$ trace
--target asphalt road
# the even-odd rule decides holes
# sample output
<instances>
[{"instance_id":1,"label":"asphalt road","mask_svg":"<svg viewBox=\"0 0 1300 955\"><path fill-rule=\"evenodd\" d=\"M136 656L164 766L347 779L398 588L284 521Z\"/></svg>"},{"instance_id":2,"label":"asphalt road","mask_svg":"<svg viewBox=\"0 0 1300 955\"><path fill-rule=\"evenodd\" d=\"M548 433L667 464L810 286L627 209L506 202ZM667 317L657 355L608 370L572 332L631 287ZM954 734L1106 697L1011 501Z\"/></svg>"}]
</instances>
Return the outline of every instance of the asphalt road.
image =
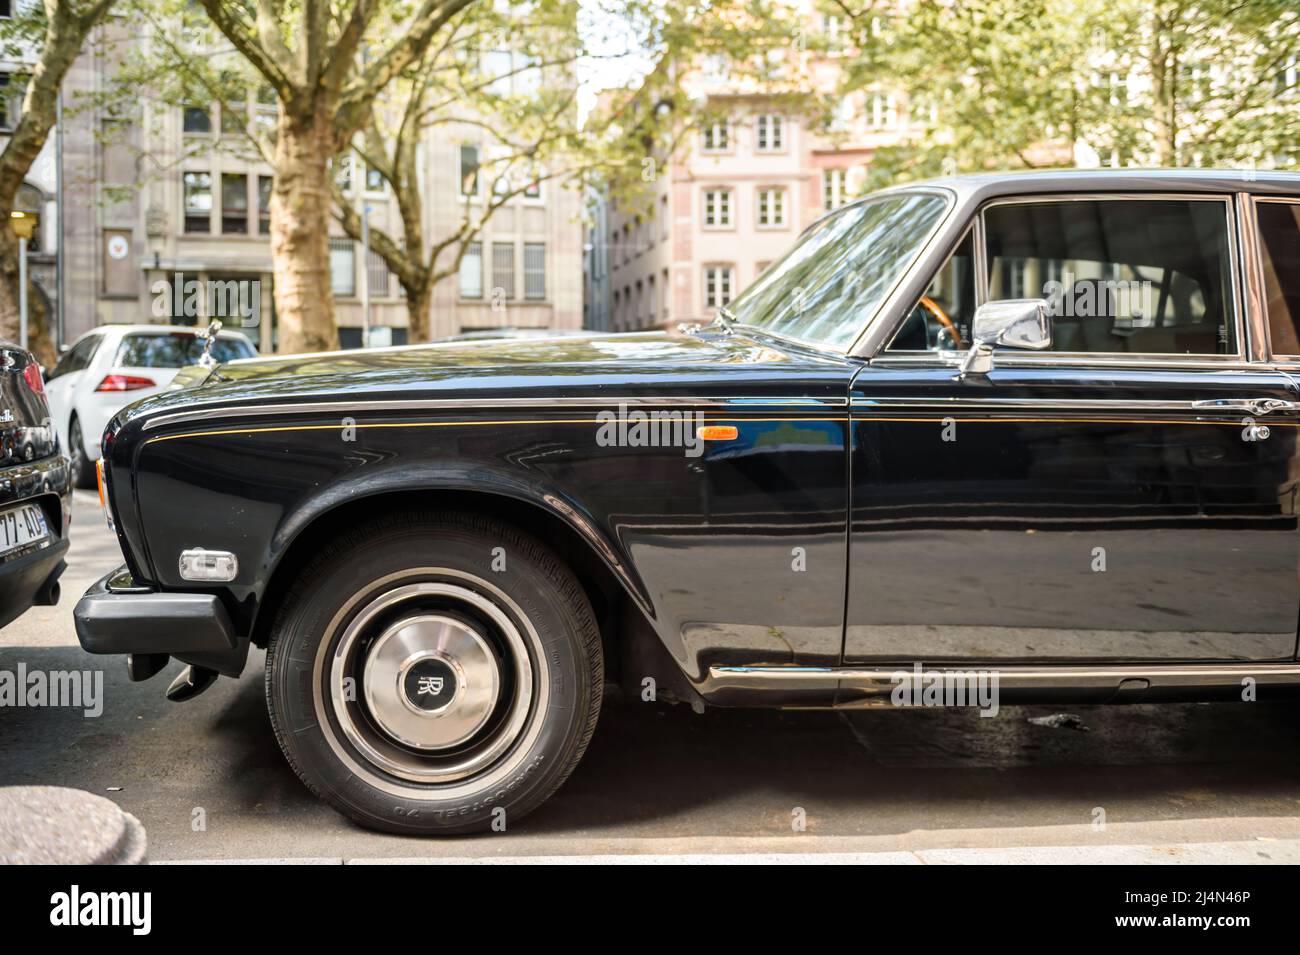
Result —
<instances>
[{"instance_id":1,"label":"asphalt road","mask_svg":"<svg viewBox=\"0 0 1300 955\"><path fill-rule=\"evenodd\" d=\"M75 644L70 610L81 589L118 562L117 547L103 525L95 496L78 493L63 601L58 608L39 608L0 632L0 670L103 670L104 712L93 719L72 708L0 708L0 784L51 784L78 787L110 797L145 823L153 860L268 858L337 860L444 857L605 856L693 857L706 854L881 853L879 861L967 861L963 849L984 860L1081 859L1300 861L1300 710L1293 705L1256 703L1071 708L1063 727L1030 722L1059 712L1046 707L1006 707L992 720L959 710L877 711L849 714L717 710L699 716L684 708L607 697L593 744L572 778L542 809L495 835L447 840L422 840L366 833L319 803L301 786L281 757L267 721L259 652L240 680L225 679L190 704L168 704L162 694L178 664L150 682L131 684L120 659L85 656Z\"/></svg>"}]
</instances>

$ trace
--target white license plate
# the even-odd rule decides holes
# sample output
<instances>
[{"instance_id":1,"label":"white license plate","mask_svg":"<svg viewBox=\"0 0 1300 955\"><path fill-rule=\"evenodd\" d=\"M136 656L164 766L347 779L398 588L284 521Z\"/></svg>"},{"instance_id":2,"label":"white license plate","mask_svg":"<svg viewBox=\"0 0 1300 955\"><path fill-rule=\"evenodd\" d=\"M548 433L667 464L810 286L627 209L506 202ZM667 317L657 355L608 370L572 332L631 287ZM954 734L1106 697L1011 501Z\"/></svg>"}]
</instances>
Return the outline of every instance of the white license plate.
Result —
<instances>
[{"instance_id":1,"label":"white license plate","mask_svg":"<svg viewBox=\"0 0 1300 955\"><path fill-rule=\"evenodd\" d=\"M49 539L50 534L42 508L34 504L26 504L0 511L0 556Z\"/></svg>"}]
</instances>

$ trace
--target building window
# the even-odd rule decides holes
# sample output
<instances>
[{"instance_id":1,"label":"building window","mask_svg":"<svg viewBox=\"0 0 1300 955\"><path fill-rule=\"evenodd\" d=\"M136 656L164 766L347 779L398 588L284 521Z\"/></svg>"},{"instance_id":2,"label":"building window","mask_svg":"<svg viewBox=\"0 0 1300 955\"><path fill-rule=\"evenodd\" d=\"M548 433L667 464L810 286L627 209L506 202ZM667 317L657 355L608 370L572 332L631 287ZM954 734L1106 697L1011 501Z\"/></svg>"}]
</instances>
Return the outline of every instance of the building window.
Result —
<instances>
[{"instance_id":1,"label":"building window","mask_svg":"<svg viewBox=\"0 0 1300 955\"><path fill-rule=\"evenodd\" d=\"M11 0L0 0L0 18L7 19L12 18L12 4Z\"/></svg>"},{"instance_id":2,"label":"building window","mask_svg":"<svg viewBox=\"0 0 1300 955\"><path fill-rule=\"evenodd\" d=\"M523 264L524 270L524 297L528 300L544 300L546 296L546 247L544 243L525 243Z\"/></svg>"},{"instance_id":3,"label":"building window","mask_svg":"<svg viewBox=\"0 0 1300 955\"><path fill-rule=\"evenodd\" d=\"M825 169L823 173L823 204L826 211L837 208L847 200L847 169Z\"/></svg>"},{"instance_id":4,"label":"building window","mask_svg":"<svg viewBox=\"0 0 1300 955\"><path fill-rule=\"evenodd\" d=\"M368 253L366 268L368 293L371 297L386 298L390 296L390 272L386 261L380 253L372 249Z\"/></svg>"},{"instance_id":5,"label":"building window","mask_svg":"<svg viewBox=\"0 0 1300 955\"><path fill-rule=\"evenodd\" d=\"M184 233L209 233L211 225L212 195L211 175L207 172L184 172L183 177L184 211Z\"/></svg>"},{"instance_id":6,"label":"building window","mask_svg":"<svg viewBox=\"0 0 1300 955\"><path fill-rule=\"evenodd\" d=\"M783 126L782 117L778 115L765 114L757 116L756 129L756 150L767 152L783 150Z\"/></svg>"},{"instance_id":7,"label":"building window","mask_svg":"<svg viewBox=\"0 0 1300 955\"><path fill-rule=\"evenodd\" d=\"M758 196L757 223L761 227L777 227L785 225L785 189L759 189Z\"/></svg>"},{"instance_id":8,"label":"building window","mask_svg":"<svg viewBox=\"0 0 1300 955\"><path fill-rule=\"evenodd\" d=\"M670 272L668 268L664 268L662 274L662 280L661 284L662 292L662 316L665 320L669 318L670 312Z\"/></svg>"},{"instance_id":9,"label":"building window","mask_svg":"<svg viewBox=\"0 0 1300 955\"><path fill-rule=\"evenodd\" d=\"M265 129L273 132L278 121L278 95L274 88L264 83L258 86L255 96L255 112L254 121Z\"/></svg>"},{"instance_id":10,"label":"building window","mask_svg":"<svg viewBox=\"0 0 1300 955\"><path fill-rule=\"evenodd\" d=\"M665 240L669 239L670 229L670 209L668 196L662 196L660 202L660 239Z\"/></svg>"},{"instance_id":11,"label":"building window","mask_svg":"<svg viewBox=\"0 0 1300 955\"><path fill-rule=\"evenodd\" d=\"M222 204L221 213L221 231L225 234L247 234L249 209L247 176L242 174L223 173L221 177Z\"/></svg>"},{"instance_id":12,"label":"building window","mask_svg":"<svg viewBox=\"0 0 1300 955\"><path fill-rule=\"evenodd\" d=\"M187 134L210 134L212 130L211 118L208 109L196 106L185 106L183 110L183 132Z\"/></svg>"},{"instance_id":13,"label":"building window","mask_svg":"<svg viewBox=\"0 0 1300 955\"><path fill-rule=\"evenodd\" d=\"M888 129L897 126L898 120L897 96L893 93L878 92L872 95L870 103L870 125L877 129Z\"/></svg>"},{"instance_id":14,"label":"building window","mask_svg":"<svg viewBox=\"0 0 1300 955\"><path fill-rule=\"evenodd\" d=\"M365 177L365 187L366 191L374 193L381 193L385 191L386 186L386 182L381 172L368 164L367 163Z\"/></svg>"},{"instance_id":15,"label":"building window","mask_svg":"<svg viewBox=\"0 0 1300 955\"><path fill-rule=\"evenodd\" d=\"M501 290L500 295L508 300L515 298L515 275L514 258L515 248L513 243L493 242L492 247L492 285L494 297L498 294L496 290Z\"/></svg>"},{"instance_id":16,"label":"building window","mask_svg":"<svg viewBox=\"0 0 1300 955\"><path fill-rule=\"evenodd\" d=\"M0 130L11 131L19 120L21 105L21 90L16 94L11 84L12 76L6 73L0 73Z\"/></svg>"},{"instance_id":17,"label":"building window","mask_svg":"<svg viewBox=\"0 0 1300 955\"><path fill-rule=\"evenodd\" d=\"M258 176L258 230L260 235L270 235L271 229L271 214L270 210L273 185L273 176Z\"/></svg>"},{"instance_id":18,"label":"building window","mask_svg":"<svg viewBox=\"0 0 1300 955\"><path fill-rule=\"evenodd\" d=\"M222 105L221 112L221 133L236 135L245 133L247 129L247 107L244 102L240 101Z\"/></svg>"},{"instance_id":19,"label":"building window","mask_svg":"<svg viewBox=\"0 0 1300 955\"><path fill-rule=\"evenodd\" d=\"M476 241L468 244L462 257L459 268L459 296L466 299L481 299L483 295L483 247L481 242Z\"/></svg>"},{"instance_id":20,"label":"building window","mask_svg":"<svg viewBox=\"0 0 1300 955\"><path fill-rule=\"evenodd\" d=\"M727 227L731 225L731 194L729 190L718 190L713 189L705 191L704 223L706 227Z\"/></svg>"},{"instance_id":21,"label":"building window","mask_svg":"<svg viewBox=\"0 0 1300 955\"><path fill-rule=\"evenodd\" d=\"M705 308L718 308L728 305L731 300L733 283L732 284L733 270L731 266L707 266L705 270Z\"/></svg>"},{"instance_id":22,"label":"building window","mask_svg":"<svg viewBox=\"0 0 1300 955\"><path fill-rule=\"evenodd\" d=\"M352 239L345 238L330 238L330 256L331 290L335 295L351 297L356 295L355 262L355 245Z\"/></svg>"},{"instance_id":23,"label":"building window","mask_svg":"<svg viewBox=\"0 0 1300 955\"><path fill-rule=\"evenodd\" d=\"M531 200L540 200L542 197L542 185L540 180L534 180L524 187L523 194L524 198Z\"/></svg>"},{"instance_id":24,"label":"building window","mask_svg":"<svg viewBox=\"0 0 1300 955\"><path fill-rule=\"evenodd\" d=\"M461 145L459 152L459 167L460 191L462 196L475 196L479 194L479 171L480 163L478 146L473 145Z\"/></svg>"},{"instance_id":25,"label":"building window","mask_svg":"<svg viewBox=\"0 0 1300 955\"><path fill-rule=\"evenodd\" d=\"M706 152L719 152L726 151L730 145L730 134L729 121L725 119L707 121L702 128L702 150Z\"/></svg>"}]
</instances>

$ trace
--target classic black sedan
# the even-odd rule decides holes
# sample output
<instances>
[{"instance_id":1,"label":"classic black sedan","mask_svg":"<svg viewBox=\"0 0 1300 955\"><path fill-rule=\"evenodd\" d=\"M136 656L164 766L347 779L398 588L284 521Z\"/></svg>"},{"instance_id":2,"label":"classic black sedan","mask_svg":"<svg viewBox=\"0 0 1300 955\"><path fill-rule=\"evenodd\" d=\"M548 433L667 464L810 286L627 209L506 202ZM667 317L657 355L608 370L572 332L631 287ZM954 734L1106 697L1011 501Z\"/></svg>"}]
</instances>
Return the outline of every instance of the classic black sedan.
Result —
<instances>
[{"instance_id":1,"label":"classic black sedan","mask_svg":"<svg viewBox=\"0 0 1300 955\"><path fill-rule=\"evenodd\" d=\"M59 579L66 565L63 558L69 546L67 536L70 513L70 472L68 460L61 452L46 402L41 368L30 353L16 344L0 340L0 628L10 623L34 605L55 605L59 597Z\"/></svg>"},{"instance_id":2,"label":"classic black sedan","mask_svg":"<svg viewBox=\"0 0 1300 955\"><path fill-rule=\"evenodd\" d=\"M126 408L104 433L104 493L127 562L77 604L77 634L89 652L128 654L133 677L151 677L173 656L189 664L168 693L182 699L244 668L250 645L267 647L267 695L275 732L293 768L313 791L365 826L419 834L475 831L538 806L574 769L596 724L605 680L621 682L639 698L723 705L842 707L968 703L995 714L998 699L1108 701L1269 697L1299 686L1300 544L1296 527L1300 399L1300 176L1177 171L1061 173L948 179L877 193L826 216L711 324L680 333L456 344L244 361L193 373L188 386Z\"/></svg>"}]
</instances>

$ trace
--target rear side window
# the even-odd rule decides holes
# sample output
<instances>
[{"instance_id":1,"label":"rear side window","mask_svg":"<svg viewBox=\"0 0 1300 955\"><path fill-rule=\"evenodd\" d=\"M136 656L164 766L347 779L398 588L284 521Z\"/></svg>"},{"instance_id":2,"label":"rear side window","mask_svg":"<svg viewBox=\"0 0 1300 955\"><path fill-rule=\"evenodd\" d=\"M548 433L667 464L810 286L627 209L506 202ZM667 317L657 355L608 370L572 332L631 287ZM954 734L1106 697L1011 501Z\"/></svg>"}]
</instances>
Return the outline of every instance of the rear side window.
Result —
<instances>
[{"instance_id":1,"label":"rear side window","mask_svg":"<svg viewBox=\"0 0 1300 955\"><path fill-rule=\"evenodd\" d=\"M1300 203L1261 201L1256 205L1261 245L1261 259L1272 350L1275 355L1300 356Z\"/></svg>"},{"instance_id":2,"label":"rear side window","mask_svg":"<svg viewBox=\"0 0 1300 955\"><path fill-rule=\"evenodd\" d=\"M58 360L52 372L48 375L47 380L52 380L59 376L84 369L89 365L102 340L102 335L93 335L78 342Z\"/></svg>"},{"instance_id":3,"label":"rear side window","mask_svg":"<svg viewBox=\"0 0 1300 955\"><path fill-rule=\"evenodd\" d=\"M1227 202L1217 200L1149 199L1082 199L1069 201L1046 200L992 206L985 213L989 275L989 299L1046 298L1053 314L1054 352L1204 355L1238 354L1233 309Z\"/></svg>"},{"instance_id":4,"label":"rear side window","mask_svg":"<svg viewBox=\"0 0 1300 955\"><path fill-rule=\"evenodd\" d=\"M179 332L166 334L144 333L127 335L120 345L115 363L117 366L149 368L178 368L197 363L202 353L203 344L192 333ZM222 338L213 345L212 355L217 362L224 362L253 356L254 352L247 340L241 337Z\"/></svg>"}]
</instances>

